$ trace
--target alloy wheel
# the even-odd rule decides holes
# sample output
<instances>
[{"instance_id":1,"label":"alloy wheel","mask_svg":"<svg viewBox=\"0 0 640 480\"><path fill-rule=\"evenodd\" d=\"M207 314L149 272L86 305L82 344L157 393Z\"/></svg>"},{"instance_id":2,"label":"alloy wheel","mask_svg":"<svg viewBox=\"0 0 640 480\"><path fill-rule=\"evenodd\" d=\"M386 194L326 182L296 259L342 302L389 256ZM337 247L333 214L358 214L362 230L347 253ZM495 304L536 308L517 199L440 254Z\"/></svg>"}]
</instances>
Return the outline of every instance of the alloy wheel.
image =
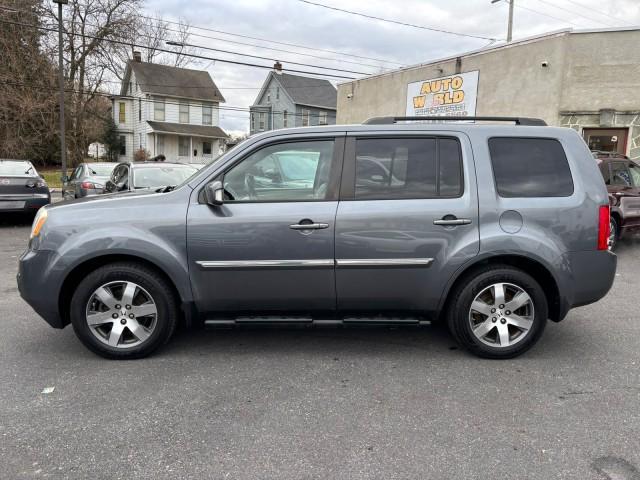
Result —
<instances>
[{"instance_id":1,"label":"alloy wheel","mask_svg":"<svg viewBox=\"0 0 640 480\"><path fill-rule=\"evenodd\" d=\"M496 283L485 288L474 298L469 311L469 320L472 333L478 340L487 345L501 348L510 347L522 341L532 328L534 320L534 307L532 299L526 291L516 285L509 283Z\"/></svg>"},{"instance_id":2,"label":"alloy wheel","mask_svg":"<svg viewBox=\"0 0 640 480\"><path fill-rule=\"evenodd\" d=\"M129 348L139 345L145 341L152 335L157 323L158 310L155 302L150 294L138 284L127 281L117 281L105 284L96 289L88 300L86 308L86 321L92 334L101 342L111 347L118 348Z\"/></svg>"}]
</instances>

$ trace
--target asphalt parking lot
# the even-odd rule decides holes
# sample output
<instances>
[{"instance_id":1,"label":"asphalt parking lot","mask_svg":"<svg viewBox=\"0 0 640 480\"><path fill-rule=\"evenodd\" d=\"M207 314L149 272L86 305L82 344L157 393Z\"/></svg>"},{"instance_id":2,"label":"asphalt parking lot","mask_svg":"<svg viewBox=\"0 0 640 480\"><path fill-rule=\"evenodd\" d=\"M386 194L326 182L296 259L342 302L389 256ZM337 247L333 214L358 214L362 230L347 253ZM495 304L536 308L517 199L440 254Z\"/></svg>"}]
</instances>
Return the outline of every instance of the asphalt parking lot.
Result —
<instances>
[{"instance_id":1,"label":"asphalt parking lot","mask_svg":"<svg viewBox=\"0 0 640 480\"><path fill-rule=\"evenodd\" d=\"M17 259L27 243L30 222L11 219L0 223L0 478L262 479L607 479L638 480L640 463L640 241L620 242L618 273L612 292L599 303L572 311L562 324L550 323L541 342L523 357L507 361L480 360L456 348L443 327L387 329L255 329L179 332L170 344L150 359L125 362L107 361L93 355L78 342L70 328L60 331L49 328L19 297L15 281Z\"/></svg>"}]
</instances>

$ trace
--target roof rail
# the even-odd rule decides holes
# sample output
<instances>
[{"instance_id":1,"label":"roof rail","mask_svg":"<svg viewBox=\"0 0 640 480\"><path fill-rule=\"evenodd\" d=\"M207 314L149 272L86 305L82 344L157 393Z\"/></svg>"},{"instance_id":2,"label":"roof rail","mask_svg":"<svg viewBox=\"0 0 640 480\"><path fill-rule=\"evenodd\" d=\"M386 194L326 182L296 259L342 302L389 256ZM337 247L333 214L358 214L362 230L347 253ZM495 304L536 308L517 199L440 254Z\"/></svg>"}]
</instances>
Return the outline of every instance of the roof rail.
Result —
<instances>
[{"instance_id":1,"label":"roof rail","mask_svg":"<svg viewBox=\"0 0 640 480\"><path fill-rule=\"evenodd\" d=\"M397 116L384 116L382 117L373 117L366 120L363 124L372 125L383 125L394 124L401 121L485 121L491 121L512 122L517 125L530 126L548 126L544 120L536 118L518 117L483 116Z\"/></svg>"}]
</instances>

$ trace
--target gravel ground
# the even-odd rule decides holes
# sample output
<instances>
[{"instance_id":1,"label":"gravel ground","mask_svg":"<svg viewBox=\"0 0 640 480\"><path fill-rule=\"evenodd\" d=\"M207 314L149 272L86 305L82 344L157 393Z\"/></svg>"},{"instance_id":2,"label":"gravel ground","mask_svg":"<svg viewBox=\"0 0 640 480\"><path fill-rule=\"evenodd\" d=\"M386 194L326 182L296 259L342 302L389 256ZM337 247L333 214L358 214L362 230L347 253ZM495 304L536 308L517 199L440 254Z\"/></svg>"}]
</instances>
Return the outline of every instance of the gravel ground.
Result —
<instances>
[{"instance_id":1,"label":"gravel ground","mask_svg":"<svg viewBox=\"0 0 640 480\"><path fill-rule=\"evenodd\" d=\"M640 288L640 242L627 240L619 245L619 273L611 293L599 303L572 311L562 324L550 323L540 343L523 357L506 361L481 360L458 350L444 328L246 329L181 332L159 354L144 360L124 362L107 361L93 355L78 342L70 328L60 331L49 328L20 298L15 284L16 262L28 239L29 223L10 219L0 225L0 461L0 478L147 479L455 479L639 479L640 453L640 320L637 311Z\"/></svg>"}]
</instances>

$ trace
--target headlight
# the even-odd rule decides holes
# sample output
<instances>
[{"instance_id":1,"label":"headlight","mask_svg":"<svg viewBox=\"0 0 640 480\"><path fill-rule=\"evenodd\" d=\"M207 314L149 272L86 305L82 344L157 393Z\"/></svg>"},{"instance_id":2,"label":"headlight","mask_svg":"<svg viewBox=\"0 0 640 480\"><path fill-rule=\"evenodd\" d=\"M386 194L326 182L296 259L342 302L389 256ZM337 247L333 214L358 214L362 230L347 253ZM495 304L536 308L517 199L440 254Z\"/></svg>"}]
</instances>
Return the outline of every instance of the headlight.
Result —
<instances>
[{"instance_id":1,"label":"headlight","mask_svg":"<svg viewBox=\"0 0 640 480\"><path fill-rule=\"evenodd\" d=\"M48 215L46 208L40 208L37 213L33 223L30 238L31 239L38 236L41 230L46 222Z\"/></svg>"}]
</instances>

